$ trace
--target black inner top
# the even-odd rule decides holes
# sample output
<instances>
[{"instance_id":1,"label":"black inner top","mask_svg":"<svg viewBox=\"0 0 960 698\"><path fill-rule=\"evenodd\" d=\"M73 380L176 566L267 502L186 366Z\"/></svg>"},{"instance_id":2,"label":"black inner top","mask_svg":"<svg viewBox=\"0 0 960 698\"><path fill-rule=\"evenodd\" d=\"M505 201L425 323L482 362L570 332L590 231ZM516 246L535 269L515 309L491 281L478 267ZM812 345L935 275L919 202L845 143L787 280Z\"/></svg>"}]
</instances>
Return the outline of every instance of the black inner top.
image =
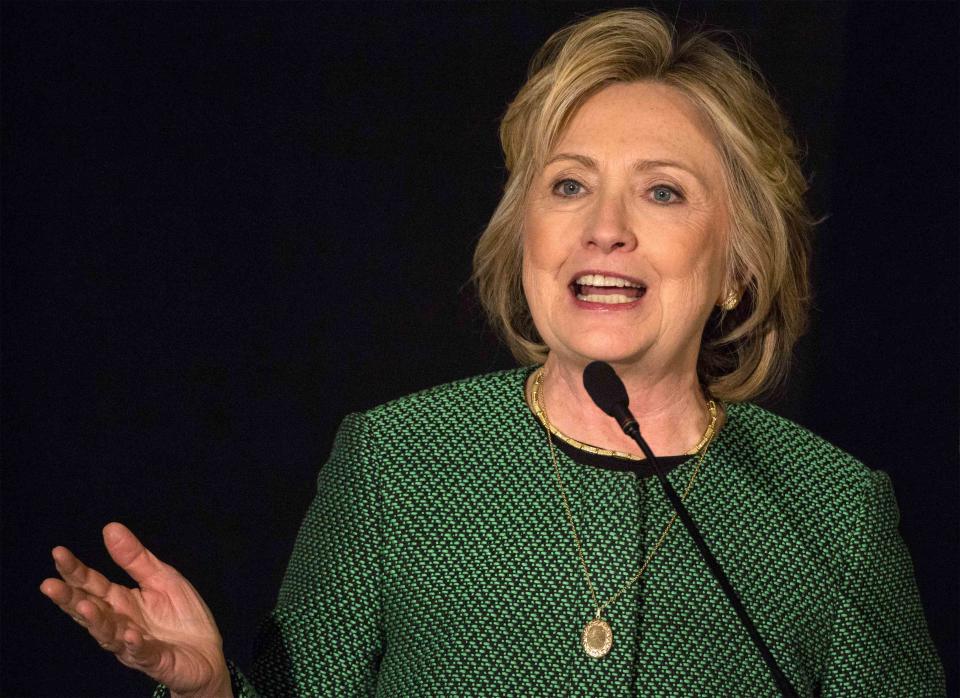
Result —
<instances>
[{"instance_id":1,"label":"black inner top","mask_svg":"<svg viewBox=\"0 0 960 698\"><path fill-rule=\"evenodd\" d=\"M656 474L652 466L647 460L634 460L612 456L595 454L570 445L559 439L554 437L553 442L554 446L576 462L585 465L607 469L635 472L638 478L646 478ZM690 459L691 455L678 455L674 456L656 456L662 472L666 473ZM547 433L546 427L537 418L537 422L544 432L544 439Z\"/></svg>"}]
</instances>

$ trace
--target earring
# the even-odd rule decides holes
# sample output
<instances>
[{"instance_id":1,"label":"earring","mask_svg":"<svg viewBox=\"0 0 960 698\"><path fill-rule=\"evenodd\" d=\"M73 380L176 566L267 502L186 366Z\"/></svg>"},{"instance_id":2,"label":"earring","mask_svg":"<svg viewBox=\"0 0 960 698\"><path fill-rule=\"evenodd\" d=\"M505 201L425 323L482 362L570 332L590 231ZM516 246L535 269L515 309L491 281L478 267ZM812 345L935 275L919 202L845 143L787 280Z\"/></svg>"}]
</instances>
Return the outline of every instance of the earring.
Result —
<instances>
[{"instance_id":1,"label":"earring","mask_svg":"<svg viewBox=\"0 0 960 698\"><path fill-rule=\"evenodd\" d=\"M731 311L738 305L740 298L736 290L730 290L720 305L721 308L726 311Z\"/></svg>"}]
</instances>

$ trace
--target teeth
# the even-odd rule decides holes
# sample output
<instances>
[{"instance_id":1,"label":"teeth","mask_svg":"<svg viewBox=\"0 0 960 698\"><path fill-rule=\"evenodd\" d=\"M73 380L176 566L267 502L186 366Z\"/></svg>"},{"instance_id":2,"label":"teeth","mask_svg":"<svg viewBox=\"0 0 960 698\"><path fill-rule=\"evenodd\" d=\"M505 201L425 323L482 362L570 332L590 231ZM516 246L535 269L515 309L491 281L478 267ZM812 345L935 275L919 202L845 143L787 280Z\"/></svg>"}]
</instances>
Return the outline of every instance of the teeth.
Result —
<instances>
[{"instance_id":1,"label":"teeth","mask_svg":"<svg viewBox=\"0 0 960 698\"><path fill-rule=\"evenodd\" d=\"M578 294L577 298L582 301L609 304L629 303L637 300L637 298L632 298L622 294Z\"/></svg>"},{"instance_id":2,"label":"teeth","mask_svg":"<svg viewBox=\"0 0 960 698\"><path fill-rule=\"evenodd\" d=\"M628 287L641 288L641 284L635 284L619 277L604 276L597 274L588 274L580 277L575 280L576 284L581 285L611 287Z\"/></svg>"}]
</instances>

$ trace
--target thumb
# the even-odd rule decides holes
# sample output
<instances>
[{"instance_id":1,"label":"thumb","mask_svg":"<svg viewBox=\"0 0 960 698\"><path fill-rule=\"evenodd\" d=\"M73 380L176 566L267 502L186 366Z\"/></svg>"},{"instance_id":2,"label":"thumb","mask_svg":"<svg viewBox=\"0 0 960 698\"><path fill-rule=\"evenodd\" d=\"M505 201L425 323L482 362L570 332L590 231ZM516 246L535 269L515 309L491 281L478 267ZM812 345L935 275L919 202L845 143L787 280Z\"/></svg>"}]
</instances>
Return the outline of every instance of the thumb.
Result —
<instances>
[{"instance_id":1,"label":"thumb","mask_svg":"<svg viewBox=\"0 0 960 698\"><path fill-rule=\"evenodd\" d=\"M153 576L165 570L166 566L149 551L126 526L117 522L111 522L104 527L103 532L104 543L113 560L131 576L136 581L141 584Z\"/></svg>"}]
</instances>

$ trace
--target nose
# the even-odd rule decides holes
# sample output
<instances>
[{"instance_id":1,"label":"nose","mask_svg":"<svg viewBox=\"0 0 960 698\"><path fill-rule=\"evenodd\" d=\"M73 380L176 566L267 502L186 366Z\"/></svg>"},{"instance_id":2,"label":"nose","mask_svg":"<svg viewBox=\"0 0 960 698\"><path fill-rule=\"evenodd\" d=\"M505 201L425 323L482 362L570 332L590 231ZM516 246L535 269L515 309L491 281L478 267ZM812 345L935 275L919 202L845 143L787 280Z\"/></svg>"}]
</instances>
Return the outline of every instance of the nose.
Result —
<instances>
[{"instance_id":1,"label":"nose","mask_svg":"<svg viewBox=\"0 0 960 698\"><path fill-rule=\"evenodd\" d=\"M594 208L585 224L583 235L583 243L585 247L595 247L605 253L609 253L618 250L629 252L637 247L638 240L624 200L617 192L610 192L605 195L597 197Z\"/></svg>"}]
</instances>

